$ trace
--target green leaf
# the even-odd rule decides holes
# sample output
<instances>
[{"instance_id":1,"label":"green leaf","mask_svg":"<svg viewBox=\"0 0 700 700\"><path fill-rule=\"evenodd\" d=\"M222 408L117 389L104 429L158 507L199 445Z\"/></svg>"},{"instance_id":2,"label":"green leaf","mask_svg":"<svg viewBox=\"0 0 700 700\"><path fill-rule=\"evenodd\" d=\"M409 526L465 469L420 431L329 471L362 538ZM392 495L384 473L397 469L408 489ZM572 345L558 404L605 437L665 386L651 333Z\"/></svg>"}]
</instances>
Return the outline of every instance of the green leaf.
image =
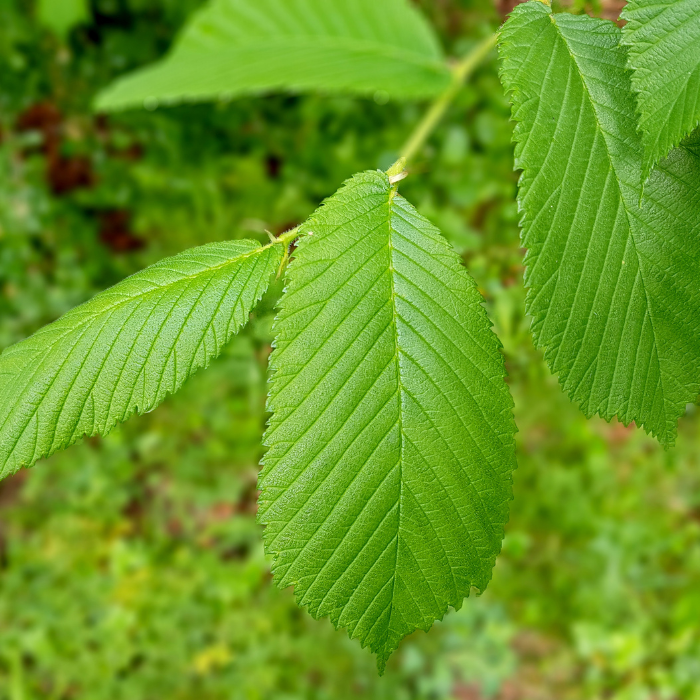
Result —
<instances>
[{"instance_id":1,"label":"green leaf","mask_svg":"<svg viewBox=\"0 0 700 700\"><path fill-rule=\"evenodd\" d=\"M265 441L268 450L262 474L259 519L265 526L266 550L274 557L273 570L279 586L294 585L296 599L316 618L328 615L336 628L342 627L377 654L380 672L401 638L417 629L426 630L452 606L459 607L472 586L484 590L500 548L511 496L511 474L515 466L512 403L504 378L504 362L474 283L441 234L396 192L383 172L368 172L354 176L305 223L275 324L276 346L270 362L273 370L269 406L273 413Z\"/></svg>"},{"instance_id":2,"label":"green leaf","mask_svg":"<svg viewBox=\"0 0 700 700\"><path fill-rule=\"evenodd\" d=\"M73 27L83 22L87 22L90 17L90 9L88 0L38 0L37 7L37 17L40 22L61 36L66 36Z\"/></svg>"},{"instance_id":3,"label":"green leaf","mask_svg":"<svg viewBox=\"0 0 700 700\"><path fill-rule=\"evenodd\" d=\"M226 341L247 321L249 313L266 288L281 259L282 245L271 245L263 248L253 241L232 241L198 247L162 261L134 275L83 304L29 338L5 350L0 356L0 479L78 441L84 435L104 435L135 412L145 413L157 406L169 392L175 392L192 373L218 355Z\"/></svg>"},{"instance_id":4,"label":"green leaf","mask_svg":"<svg viewBox=\"0 0 700 700\"><path fill-rule=\"evenodd\" d=\"M677 420L700 392L700 287L697 282L700 257L700 159L690 146L676 150L659 167L641 193L642 143L635 124L635 107L618 26L610 22L566 14L553 15L541 1L519 5L503 29L501 38L502 80L512 94L516 147L516 167L522 170L519 195L526 259L527 308L533 319L533 336L565 389L589 417L596 413L609 420L616 415L626 424L634 420L665 444L674 442Z\"/></svg>"},{"instance_id":5,"label":"green leaf","mask_svg":"<svg viewBox=\"0 0 700 700\"><path fill-rule=\"evenodd\" d=\"M406 0L353 0L349 2L329 2L325 0L213 0L207 7L194 15L165 60L120 79L97 97L96 110L108 110L189 100L207 100L275 90L344 92L370 94L380 91L393 98L416 98L434 96L449 84L450 74L437 41L429 25Z\"/></svg>"},{"instance_id":6,"label":"green leaf","mask_svg":"<svg viewBox=\"0 0 700 700\"><path fill-rule=\"evenodd\" d=\"M700 0L631 0L623 11L622 17L627 23L623 29L623 43L629 47L628 64L633 70L632 80L633 88L638 94L638 102L645 153L643 175L648 176L651 168L685 137L700 124Z\"/></svg>"}]
</instances>

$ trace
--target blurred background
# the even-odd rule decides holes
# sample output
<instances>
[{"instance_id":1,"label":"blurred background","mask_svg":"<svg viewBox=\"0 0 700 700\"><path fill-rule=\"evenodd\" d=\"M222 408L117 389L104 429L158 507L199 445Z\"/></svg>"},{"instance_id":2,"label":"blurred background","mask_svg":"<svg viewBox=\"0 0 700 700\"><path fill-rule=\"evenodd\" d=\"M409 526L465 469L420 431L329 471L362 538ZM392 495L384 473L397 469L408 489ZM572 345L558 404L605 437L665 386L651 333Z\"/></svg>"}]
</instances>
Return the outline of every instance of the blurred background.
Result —
<instances>
[{"instance_id":1,"label":"blurred background","mask_svg":"<svg viewBox=\"0 0 700 700\"><path fill-rule=\"evenodd\" d=\"M488 591L424 633L407 637L379 679L373 657L324 620L316 622L295 606L290 591L273 587L255 518L256 480L265 420L266 366L278 284L258 307L251 322L214 364L152 414L131 420L104 439L93 439L0 483L0 700L281 700L347 698L489 700L694 700L700 697L700 417L690 405L676 447L668 452L635 428L586 419L565 397L532 346L525 316L509 108L499 85L495 55L475 74L421 154L401 191L450 238L477 280L504 346L519 426L519 467L504 547ZM102 116L91 113L90 101L114 76L160 57L199 0L94 0L82 17L65 18L63 0L0 0L0 348L16 342L90 296L157 259L209 241L280 233L301 221L348 176L360 170L389 167L426 106L341 97L277 96ZM451 56L497 27L514 3L489 0L419 0ZM579 3L569 9L616 17L623 2Z\"/></svg>"}]
</instances>

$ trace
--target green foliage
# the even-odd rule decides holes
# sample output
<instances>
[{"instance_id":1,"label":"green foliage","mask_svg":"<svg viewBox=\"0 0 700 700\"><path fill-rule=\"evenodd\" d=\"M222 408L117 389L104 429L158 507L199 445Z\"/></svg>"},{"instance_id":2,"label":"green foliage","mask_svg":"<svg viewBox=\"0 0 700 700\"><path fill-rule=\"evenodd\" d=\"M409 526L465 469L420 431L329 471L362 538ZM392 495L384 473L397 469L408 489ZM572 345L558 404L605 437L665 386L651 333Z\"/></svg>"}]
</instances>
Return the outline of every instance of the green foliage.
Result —
<instances>
[{"instance_id":1,"label":"green foliage","mask_svg":"<svg viewBox=\"0 0 700 700\"><path fill-rule=\"evenodd\" d=\"M80 23L88 21L90 14L89 0L38 0L36 10L39 21L51 29L58 34L64 36L75 26Z\"/></svg>"},{"instance_id":2,"label":"green foliage","mask_svg":"<svg viewBox=\"0 0 700 700\"><path fill-rule=\"evenodd\" d=\"M407 640L380 684L357 646L297 611L290 596L271 593L252 515L274 298L257 306L251 327L223 350L221 360L157 413L60 457L37 475L21 472L0 486L0 698L145 697L217 698L306 697L438 698L537 695L546 698L696 698L698 686L697 511L697 418L686 421L676 452L664 454L643 435L581 418L559 393L528 344L523 305L507 124L502 93L489 70L459 95L448 127L421 150L436 164L401 188L466 256L505 343L523 437L519 500L490 593L424 636ZM384 104L389 97L423 97L443 89L451 77L430 29L405 3L214 2L193 20L168 59L144 74L172 90L163 97L154 81L134 105L222 97L220 104L92 120L83 110L93 93L116 73L153 61L196 0L93 0L96 20L60 41L43 31L35 47L31 13L11 0L0 4L6 31L0 39L2 145L0 152L0 343L8 344L125 274L185 246L294 227L346 176L373 163L385 169L418 117L413 105ZM379 653L380 668L404 632L429 626L450 605L459 606L471 583L483 589L500 546L513 464L510 405L500 356L474 286L438 233L376 171L357 176L306 223L281 309L272 394L273 415L261 510L276 574L317 617L325 613ZM618 30L609 23L537 16L538 31L506 28L534 57L512 49L523 70L510 76L520 107L518 162L522 167L530 307L539 313L534 331L551 364L586 410L637 420L667 443L675 436L677 416L697 389L698 135L671 152L641 189L644 148ZM459 56L477 41L472 19L486 11L475 1L423 7L443 23L442 42ZM692 21L668 24L689 3L681 2L638 16L671 33L648 49L688 61L694 56ZM375 94L375 102L288 97L224 106L229 96L276 89ZM395 352L381 333L363 360L350 361L384 315ZM33 364L17 348L41 354L51 327L12 351L25 370ZM59 426L67 436L91 422L88 407L72 406L76 424ZM633 50L645 30L629 21L630 68L647 53ZM482 439L501 457L486 474L477 447ZM60 420L65 397L48 395L42 414ZM347 219L366 206L364 187L384 203L352 223ZM80 390L116 379L113 372L78 378ZM375 441L397 459L361 461ZM266 282L281 260L282 245L267 250ZM213 55L235 56L255 69L233 71ZM282 19L290 10L307 10L305 30ZM200 303L187 306L198 322L219 312ZM185 361L208 363L208 352L184 347ZM351 324L372 306L376 313L359 334ZM393 411L398 418L383 439L377 425ZM576 13L608 4L577 1L566 6ZM386 592L391 585L391 604L367 624ZM534 675L531 660L541 643L547 648ZM222 243L262 255L256 243ZM327 35L339 16L346 36ZM395 36L393 11L408 22ZM448 483L451 501L441 494L434 478ZM107 369L129 356L106 354ZM308 29L320 16L325 39ZM348 319L325 323L341 306ZM370 295L356 293L376 273ZM382 368L371 361L383 351L389 364ZM249 320L234 304L235 324ZM185 379L173 364L168 380ZM80 175L66 190L66 173ZM501 429L489 437L488 418ZM403 499L416 484L420 497Z\"/></svg>"},{"instance_id":3,"label":"green foliage","mask_svg":"<svg viewBox=\"0 0 700 700\"><path fill-rule=\"evenodd\" d=\"M505 343L519 426L518 463L514 486L516 493L502 553L485 599L488 605L505 602L508 618L518 629L512 644L518 650L520 670L510 688L528 688L520 697L553 700L588 700L606 697L616 700L700 699L700 629L697 622L700 611L700 552L695 544L700 533L700 459L697 451L700 423L697 407L692 406L680 427L676 447L666 451L641 431L581 416L518 336Z\"/></svg>"},{"instance_id":4,"label":"green foliage","mask_svg":"<svg viewBox=\"0 0 700 700\"><path fill-rule=\"evenodd\" d=\"M449 73L439 45L429 25L405 0L355 0L351 3L333 3L317 0L214 0L206 8L196 14L182 32L168 56L159 63L122 78L98 96L95 108L105 110L182 101L225 98L270 90L342 92L382 95L382 99L427 97L440 92L449 83Z\"/></svg>"},{"instance_id":5,"label":"green foliage","mask_svg":"<svg viewBox=\"0 0 700 700\"><path fill-rule=\"evenodd\" d=\"M353 177L304 224L277 320L270 403L273 415L264 443L269 447L261 476L260 521L266 525L265 540L279 586L294 585L296 599L316 617L327 616L377 654L380 672L402 638L418 628L426 630L452 606L458 609L472 586L485 589L501 542L511 496L511 473L515 465L511 399L504 381L503 360L474 285L443 237L400 196L383 172L367 172Z\"/></svg>"},{"instance_id":6,"label":"green foliage","mask_svg":"<svg viewBox=\"0 0 700 700\"><path fill-rule=\"evenodd\" d=\"M630 0L620 16L627 22L623 29L623 43L629 47L629 66L632 70L632 84L637 93L640 116L639 126L643 133L645 178L656 163L663 158L700 124L700 2L696 0Z\"/></svg>"},{"instance_id":7,"label":"green foliage","mask_svg":"<svg viewBox=\"0 0 700 700\"><path fill-rule=\"evenodd\" d=\"M79 440L84 435L103 435L135 412L145 413L153 409L171 392L175 392L196 369L207 365L242 324L267 287L270 277L281 260L281 245L260 246L252 241L235 241L196 248L164 260L116 285L0 355L0 415L0 476L6 476Z\"/></svg>"},{"instance_id":8,"label":"green foliage","mask_svg":"<svg viewBox=\"0 0 700 700\"><path fill-rule=\"evenodd\" d=\"M696 283L700 244L700 211L697 184L700 178L700 158L692 143L673 152L659 167L641 193L642 143L636 129L634 99L625 65L625 51L619 46L620 30L612 23L584 16L554 15L543 3L535 1L518 6L505 26L501 36L502 79L513 98L513 116L516 121L516 167L522 170L519 199L523 217L528 312L533 316L533 336L565 389L589 417L597 412L608 420L616 415L626 424L634 420L666 445L674 441L677 419L700 392L700 297Z\"/></svg>"},{"instance_id":9,"label":"green foliage","mask_svg":"<svg viewBox=\"0 0 700 700\"><path fill-rule=\"evenodd\" d=\"M198 372L156 411L118 426L106 439L93 438L0 482L0 698L4 700L54 698L221 700L306 699L447 700L471 684L493 694L517 669L517 655L509 644L517 630L500 603L477 598L432 629L406 638L379 680L372 654L298 609L290 592L272 588L255 518L255 481L265 419L266 371L274 304L282 289L277 283L256 307L249 322L205 372ZM421 113L415 104L309 96L242 99L233 104L181 106L149 113L134 111L95 122L86 107L93 93L117 73L150 60L160 52L190 4L177 0L128 0L128 13L109 0L96 0L102 21L70 35L70 59L31 20L3 71L0 120L11 182L2 186L0 333L2 348L20 339L105 287L169 254L209 241L264 236L263 229L281 232L302 221L353 172L389 165ZM480 69L449 111L447 125L434 133L420 157L436 165L402 182L402 191L469 259L487 299L518 292L517 214L507 106L492 62ZM37 148L38 132L15 133L20 111L40 101L50 101L63 112L64 153L86 155L97 175L93 186L57 196L47 182L47 155ZM461 55L473 40L455 35L455 23L483 36L498 19L491 5L475 2L454 10L441 40ZM131 213L127 229L142 242L142 248L116 251L102 239L102 218L115 208ZM438 20L448 19L442 8L424 3ZM17 30L20 19L12 15L5 26Z\"/></svg>"},{"instance_id":10,"label":"green foliage","mask_svg":"<svg viewBox=\"0 0 700 700\"><path fill-rule=\"evenodd\" d=\"M94 238L91 231L74 211L69 211L43 187L44 165L39 159L21 161L16 154L31 145L31 139L6 136L0 147L0 287L3 291L0 295L0 347L4 348L26 337L38 328L84 301L91 294L93 284L100 275L111 276L106 269L106 251ZM69 220L72 231L72 245L66 245L65 240L55 236L57 221Z\"/></svg>"}]
</instances>

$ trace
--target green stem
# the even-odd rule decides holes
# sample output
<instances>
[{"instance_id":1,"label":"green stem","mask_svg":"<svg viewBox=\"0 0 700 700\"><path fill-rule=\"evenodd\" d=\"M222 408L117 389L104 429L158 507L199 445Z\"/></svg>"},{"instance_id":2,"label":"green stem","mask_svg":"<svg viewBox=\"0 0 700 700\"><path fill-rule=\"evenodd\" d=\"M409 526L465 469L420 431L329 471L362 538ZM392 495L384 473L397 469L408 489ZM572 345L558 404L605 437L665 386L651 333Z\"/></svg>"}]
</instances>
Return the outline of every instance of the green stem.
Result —
<instances>
[{"instance_id":1,"label":"green stem","mask_svg":"<svg viewBox=\"0 0 700 700\"><path fill-rule=\"evenodd\" d=\"M300 225L286 232L285 232L275 239L269 234L273 241L263 248L269 248L275 245L284 244L284 255L277 272L276 279L279 279L289 259L289 244L298 237Z\"/></svg>"},{"instance_id":2,"label":"green stem","mask_svg":"<svg viewBox=\"0 0 700 700\"><path fill-rule=\"evenodd\" d=\"M273 244L277 244L282 243L287 244L291 243L294 239L298 237L298 232L299 226L298 226L282 234L276 238Z\"/></svg>"},{"instance_id":3,"label":"green stem","mask_svg":"<svg viewBox=\"0 0 700 700\"><path fill-rule=\"evenodd\" d=\"M411 160L422 147L441 119L469 76L488 55L496 45L498 37L497 33L479 44L452 69L452 79L450 84L431 106L402 149L402 156L407 161Z\"/></svg>"},{"instance_id":4,"label":"green stem","mask_svg":"<svg viewBox=\"0 0 700 700\"><path fill-rule=\"evenodd\" d=\"M401 157L387 173L391 176L397 176L403 171L405 163L415 156L440 121L467 79L497 44L498 32L494 34L480 43L452 68L452 78L450 84L431 106L404 146ZM282 234L265 247L280 244L287 245L298 237L299 226Z\"/></svg>"}]
</instances>

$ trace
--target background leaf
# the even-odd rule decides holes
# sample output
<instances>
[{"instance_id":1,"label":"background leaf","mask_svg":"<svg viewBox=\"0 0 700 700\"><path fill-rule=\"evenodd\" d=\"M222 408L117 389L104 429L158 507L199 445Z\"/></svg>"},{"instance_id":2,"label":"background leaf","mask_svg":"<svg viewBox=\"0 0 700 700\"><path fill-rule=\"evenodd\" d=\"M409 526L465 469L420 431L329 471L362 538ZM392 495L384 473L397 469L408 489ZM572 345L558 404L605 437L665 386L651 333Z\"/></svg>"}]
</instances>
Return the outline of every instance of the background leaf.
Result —
<instances>
[{"instance_id":1,"label":"background leaf","mask_svg":"<svg viewBox=\"0 0 700 700\"><path fill-rule=\"evenodd\" d=\"M28 339L5 350L0 357L0 478L76 442L84 435L106 434L115 424L134 413L151 411L170 392L175 392L192 373L215 357L232 334L247 321L249 312L264 292L281 258L282 245L262 247L251 241L234 241L201 246L162 261L134 275L63 316Z\"/></svg>"},{"instance_id":2,"label":"background leaf","mask_svg":"<svg viewBox=\"0 0 700 700\"><path fill-rule=\"evenodd\" d=\"M517 7L501 36L502 80L512 94L516 147L516 167L523 170L519 191L526 265L527 305L533 320L533 335L553 372L557 373L564 388L588 416L619 417L625 424L635 421L666 444L674 442L677 420L700 391L700 302L697 273L700 249L700 161L692 147L673 152L654 174L641 195L642 144L635 125L635 106L625 65L625 50L619 46L620 30L613 23L584 16L556 14L536 0Z\"/></svg>"},{"instance_id":3,"label":"background leaf","mask_svg":"<svg viewBox=\"0 0 700 700\"><path fill-rule=\"evenodd\" d=\"M429 25L405 0L354 0L346 3L306 0L214 0L205 9L195 15L183 31L168 56L161 62L120 79L98 96L96 109L107 110L191 99L201 100L274 90L308 91L313 90L370 94L381 91L394 98L416 98L432 96L444 89L449 82L450 75L438 43Z\"/></svg>"},{"instance_id":4,"label":"background leaf","mask_svg":"<svg viewBox=\"0 0 700 700\"><path fill-rule=\"evenodd\" d=\"M637 93L644 147L644 174L646 178L655 163L661 159L700 123L700 0L631 0L624 9L621 16L627 22L623 29L623 43L629 47L629 67L633 69L632 86Z\"/></svg>"},{"instance_id":5,"label":"background leaf","mask_svg":"<svg viewBox=\"0 0 700 700\"><path fill-rule=\"evenodd\" d=\"M90 8L88 0L38 0L36 7L37 17L40 22L61 36L65 36L76 25L89 20L90 14Z\"/></svg>"},{"instance_id":6,"label":"background leaf","mask_svg":"<svg viewBox=\"0 0 700 700\"><path fill-rule=\"evenodd\" d=\"M458 608L473 586L484 591L501 545L511 494L511 473L515 466L512 403L504 378L504 362L476 288L455 254L437 230L392 189L385 173L367 172L354 177L318 210L302 228L303 235L288 273L288 286L277 321L270 406L274 413L266 437L267 452L261 477L260 521L266 525L266 550L274 556L273 570L279 586L294 585L296 600L318 618L326 615L377 654L380 671L402 637L417 629L426 630L452 606Z\"/></svg>"}]
</instances>

